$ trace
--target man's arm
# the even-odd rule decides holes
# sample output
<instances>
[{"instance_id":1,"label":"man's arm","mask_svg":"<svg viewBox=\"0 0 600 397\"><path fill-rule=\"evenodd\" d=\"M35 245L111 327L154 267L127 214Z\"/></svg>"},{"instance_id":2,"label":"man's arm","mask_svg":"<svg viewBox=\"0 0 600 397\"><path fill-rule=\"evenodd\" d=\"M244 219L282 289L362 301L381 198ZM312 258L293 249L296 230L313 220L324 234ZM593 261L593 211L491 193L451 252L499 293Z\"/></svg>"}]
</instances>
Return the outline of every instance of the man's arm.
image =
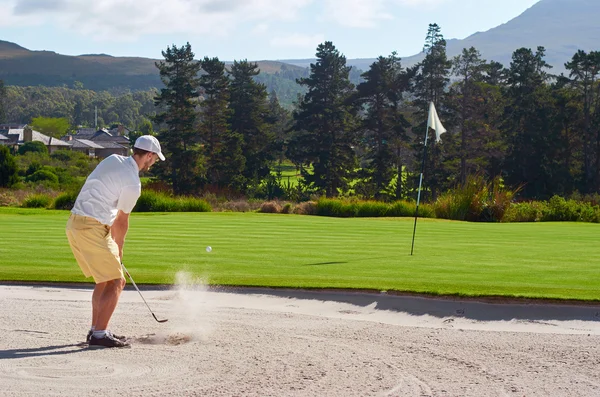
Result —
<instances>
[{"instance_id":1,"label":"man's arm","mask_svg":"<svg viewBox=\"0 0 600 397\"><path fill-rule=\"evenodd\" d=\"M111 236L118 246L119 250L119 254L122 261L123 255L123 248L126 234L127 234L129 223L129 214L119 210L116 218L111 228Z\"/></svg>"}]
</instances>

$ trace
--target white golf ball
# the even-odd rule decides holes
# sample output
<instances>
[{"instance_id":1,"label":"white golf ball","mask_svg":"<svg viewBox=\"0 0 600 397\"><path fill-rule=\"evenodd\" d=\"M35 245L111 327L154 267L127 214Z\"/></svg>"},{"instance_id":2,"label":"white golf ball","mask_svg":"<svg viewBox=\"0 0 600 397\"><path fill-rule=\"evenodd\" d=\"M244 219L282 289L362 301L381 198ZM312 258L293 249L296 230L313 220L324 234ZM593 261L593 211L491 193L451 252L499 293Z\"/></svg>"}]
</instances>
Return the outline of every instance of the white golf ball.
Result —
<instances>
[{"instance_id":1,"label":"white golf ball","mask_svg":"<svg viewBox=\"0 0 600 397\"><path fill-rule=\"evenodd\" d=\"M207 252L211 252L212 250L211 246L207 246L206 249Z\"/></svg>"}]
</instances>

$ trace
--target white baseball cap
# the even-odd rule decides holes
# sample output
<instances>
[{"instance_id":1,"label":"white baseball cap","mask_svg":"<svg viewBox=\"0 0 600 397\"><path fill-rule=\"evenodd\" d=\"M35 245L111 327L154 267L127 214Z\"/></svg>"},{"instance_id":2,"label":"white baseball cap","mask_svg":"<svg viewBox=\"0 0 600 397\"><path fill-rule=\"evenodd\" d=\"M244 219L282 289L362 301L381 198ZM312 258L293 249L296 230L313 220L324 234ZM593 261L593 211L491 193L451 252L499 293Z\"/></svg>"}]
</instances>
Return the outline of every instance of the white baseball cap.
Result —
<instances>
[{"instance_id":1,"label":"white baseball cap","mask_svg":"<svg viewBox=\"0 0 600 397\"><path fill-rule=\"evenodd\" d=\"M161 147L159 142L154 136L148 135L145 135L138 137L133 147L151 152L156 153L160 159L164 162L165 158L161 151Z\"/></svg>"}]
</instances>

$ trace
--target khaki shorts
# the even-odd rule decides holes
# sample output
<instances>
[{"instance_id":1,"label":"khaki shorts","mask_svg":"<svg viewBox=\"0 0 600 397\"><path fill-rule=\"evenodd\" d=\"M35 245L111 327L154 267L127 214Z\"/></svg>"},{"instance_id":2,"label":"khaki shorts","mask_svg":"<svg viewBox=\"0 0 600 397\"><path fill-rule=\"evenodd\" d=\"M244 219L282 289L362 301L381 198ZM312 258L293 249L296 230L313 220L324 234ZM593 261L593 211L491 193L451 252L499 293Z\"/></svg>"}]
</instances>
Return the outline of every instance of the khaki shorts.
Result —
<instances>
[{"instance_id":1,"label":"khaki shorts","mask_svg":"<svg viewBox=\"0 0 600 397\"><path fill-rule=\"evenodd\" d=\"M112 239L109 226L100 223L96 219L75 214L71 214L66 227L66 233L73 253L82 271L86 278L93 277L96 283L101 283L116 279L124 278L122 268L120 262L119 250L116 242Z\"/></svg>"}]
</instances>

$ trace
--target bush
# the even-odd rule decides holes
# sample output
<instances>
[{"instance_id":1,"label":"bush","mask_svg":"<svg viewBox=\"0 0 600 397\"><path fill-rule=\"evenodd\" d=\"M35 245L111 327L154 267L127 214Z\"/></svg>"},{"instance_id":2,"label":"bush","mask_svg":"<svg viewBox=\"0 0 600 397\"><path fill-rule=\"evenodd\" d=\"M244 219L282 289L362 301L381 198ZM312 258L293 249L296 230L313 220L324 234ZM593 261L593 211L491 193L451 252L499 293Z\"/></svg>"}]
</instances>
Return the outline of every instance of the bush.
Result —
<instances>
[{"instance_id":1,"label":"bush","mask_svg":"<svg viewBox=\"0 0 600 397\"><path fill-rule=\"evenodd\" d=\"M58 210L71 210L75 203L76 199L78 195L78 192L67 192L61 194L55 199L53 207Z\"/></svg>"},{"instance_id":2,"label":"bush","mask_svg":"<svg viewBox=\"0 0 600 397\"><path fill-rule=\"evenodd\" d=\"M388 214L390 206L389 204L383 202L371 201L367 201L363 202L356 203L357 206L356 217L384 217L389 216Z\"/></svg>"},{"instance_id":3,"label":"bush","mask_svg":"<svg viewBox=\"0 0 600 397\"><path fill-rule=\"evenodd\" d=\"M50 154L50 158L66 163L70 162L74 162L78 160L85 160L89 162L87 154L78 151L66 150L58 150Z\"/></svg>"},{"instance_id":4,"label":"bush","mask_svg":"<svg viewBox=\"0 0 600 397\"><path fill-rule=\"evenodd\" d=\"M293 213L301 215L316 215L317 213L317 203L313 201L306 201L308 202L304 202L300 203L294 207Z\"/></svg>"},{"instance_id":5,"label":"bush","mask_svg":"<svg viewBox=\"0 0 600 397\"><path fill-rule=\"evenodd\" d=\"M17 183L19 179L18 172L18 166L15 158L10 152L9 148L3 145L0 145L0 187L10 187Z\"/></svg>"},{"instance_id":6,"label":"bush","mask_svg":"<svg viewBox=\"0 0 600 397\"><path fill-rule=\"evenodd\" d=\"M514 196L520 189L510 190L503 187L501 179L497 177L488 183L481 175L476 175L467 177L467 181L463 186L459 186L445 193L439 197L435 204L435 213L438 218L467 221L500 222L504 217L505 213L509 207Z\"/></svg>"},{"instance_id":7,"label":"bush","mask_svg":"<svg viewBox=\"0 0 600 397\"><path fill-rule=\"evenodd\" d=\"M46 208L50 206L52 199L49 195L43 194L36 194L28 197L23 203L21 207L28 208Z\"/></svg>"},{"instance_id":8,"label":"bush","mask_svg":"<svg viewBox=\"0 0 600 397\"><path fill-rule=\"evenodd\" d=\"M292 204L290 203L285 203L281 210L281 213L288 214L294 213L293 212L294 208Z\"/></svg>"},{"instance_id":9,"label":"bush","mask_svg":"<svg viewBox=\"0 0 600 397\"><path fill-rule=\"evenodd\" d=\"M412 217L415 213L416 204L399 201L391 204L383 202L371 201L343 200L320 198L316 204L316 215L336 217ZM435 218L435 210L433 206L426 204L419 205L419 216L425 218Z\"/></svg>"},{"instance_id":10,"label":"bush","mask_svg":"<svg viewBox=\"0 0 600 397\"><path fill-rule=\"evenodd\" d=\"M211 212L212 210L211 206L206 201L193 197L172 197L165 194L152 191L143 191L134 209L135 212Z\"/></svg>"},{"instance_id":11,"label":"bush","mask_svg":"<svg viewBox=\"0 0 600 397\"><path fill-rule=\"evenodd\" d=\"M541 219L543 221L571 221L594 222L599 222L600 213L600 209L597 205L593 205L588 202L578 202L572 199L567 200L559 196L554 196L550 199L542 212Z\"/></svg>"},{"instance_id":12,"label":"bush","mask_svg":"<svg viewBox=\"0 0 600 397\"><path fill-rule=\"evenodd\" d=\"M391 204L388 209L387 216L392 217L412 217L415 215L416 203L410 203L403 201L398 201ZM421 210L421 205L420 208Z\"/></svg>"},{"instance_id":13,"label":"bush","mask_svg":"<svg viewBox=\"0 0 600 397\"><path fill-rule=\"evenodd\" d=\"M233 200L222 204L221 207L222 210L228 212L249 212L253 210L251 205L249 202L242 200Z\"/></svg>"},{"instance_id":14,"label":"bush","mask_svg":"<svg viewBox=\"0 0 600 397\"><path fill-rule=\"evenodd\" d=\"M47 181L53 184L58 184L59 180L58 176L50 170L46 168L43 168L36 171L32 175L27 176L26 181L31 182L36 182Z\"/></svg>"},{"instance_id":15,"label":"bush","mask_svg":"<svg viewBox=\"0 0 600 397\"><path fill-rule=\"evenodd\" d=\"M280 213L282 212L282 208L280 204L278 202L274 201L269 201L261 204L259 211L259 212L264 213Z\"/></svg>"},{"instance_id":16,"label":"bush","mask_svg":"<svg viewBox=\"0 0 600 397\"><path fill-rule=\"evenodd\" d=\"M43 142L35 141L29 141L20 146L18 150L19 155L23 155L28 152L47 154L48 150L46 146L45 146Z\"/></svg>"},{"instance_id":17,"label":"bush","mask_svg":"<svg viewBox=\"0 0 600 397\"><path fill-rule=\"evenodd\" d=\"M542 215L542 221L576 221L580 220L579 208L579 204L573 200L566 200L560 196L554 195L549 201L546 209Z\"/></svg>"},{"instance_id":18,"label":"bush","mask_svg":"<svg viewBox=\"0 0 600 397\"><path fill-rule=\"evenodd\" d=\"M502 220L504 222L536 222L541 220L543 211L546 211L546 207L547 207L545 202L522 202L518 203L513 203L506 211Z\"/></svg>"}]
</instances>

